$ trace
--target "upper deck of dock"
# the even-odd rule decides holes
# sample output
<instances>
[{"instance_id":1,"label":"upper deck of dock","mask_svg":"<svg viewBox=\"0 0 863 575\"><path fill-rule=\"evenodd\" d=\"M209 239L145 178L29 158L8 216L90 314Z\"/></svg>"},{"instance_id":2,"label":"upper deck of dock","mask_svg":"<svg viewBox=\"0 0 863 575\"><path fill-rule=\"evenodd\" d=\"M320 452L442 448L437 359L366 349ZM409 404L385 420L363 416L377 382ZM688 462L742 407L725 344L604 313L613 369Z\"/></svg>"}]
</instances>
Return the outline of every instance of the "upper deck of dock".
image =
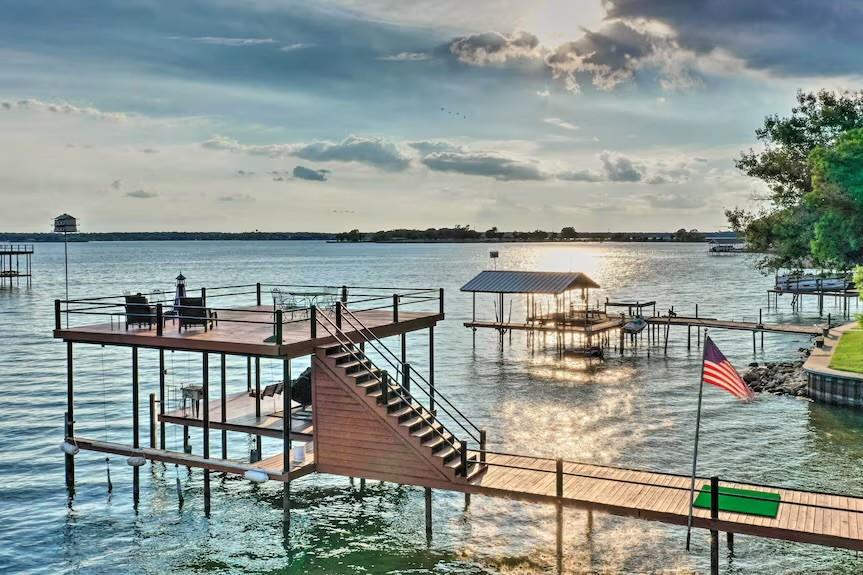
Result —
<instances>
[{"instance_id":1,"label":"upper deck of dock","mask_svg":"<svg viewBox=\"0 0 863 575\"><path fill-rule=\"evenodd\" d=\"M347 334L362 331L377 338L388 337L431 327L444 318L442 289L338 286L296 286L259 284L196 289L186 292L201 301L181 306L178 299L156 292L134 294L140 303L130 304L126 295L55 301L55 338L74 342L173 350L249 355L287 359L312 354L315 348L333 341L332 329L337 325ZM344 326L336 302L352 313Z\"/></svg>"}]
</instances>

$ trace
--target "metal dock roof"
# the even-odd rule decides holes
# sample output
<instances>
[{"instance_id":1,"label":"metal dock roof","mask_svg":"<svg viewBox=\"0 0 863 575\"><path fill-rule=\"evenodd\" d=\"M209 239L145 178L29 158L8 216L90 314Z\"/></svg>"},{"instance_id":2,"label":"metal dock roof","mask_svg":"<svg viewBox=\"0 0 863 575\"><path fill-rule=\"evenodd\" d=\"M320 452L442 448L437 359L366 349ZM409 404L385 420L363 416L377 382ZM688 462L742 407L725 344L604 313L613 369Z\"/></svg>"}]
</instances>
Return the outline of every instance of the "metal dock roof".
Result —
<instances>
[{"instance_id":1,"label":"metal dock roof","mask_svg":"<svg viewBox=\"0 0 863 575\"><path fill-rule=\"evenodd\" d=\"M569 290L581 288L599 288L600 286L585 274L578 272L548 272L493 270L487 270L482 272L461 287L461 291L470 292L499 293L526 293L559 294Z\"/></svg>"}]
</instances>

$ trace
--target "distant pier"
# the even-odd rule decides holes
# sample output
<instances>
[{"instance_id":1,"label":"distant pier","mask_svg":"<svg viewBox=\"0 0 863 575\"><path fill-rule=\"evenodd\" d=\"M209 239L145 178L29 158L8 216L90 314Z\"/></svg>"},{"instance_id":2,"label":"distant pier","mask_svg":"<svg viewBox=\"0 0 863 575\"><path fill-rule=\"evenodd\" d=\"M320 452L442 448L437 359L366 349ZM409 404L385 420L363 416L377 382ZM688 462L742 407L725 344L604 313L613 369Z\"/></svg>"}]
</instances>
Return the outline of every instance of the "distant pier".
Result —
<instances>
[{"instance_id":1,"label":"distant pier","mask_svg":"<svg viewBox=\"0 0 863 575\"><path fill-rule=\"evenodd\" d=\"M27 287L31 286L32 270L32 257L34 252L34 248L33 244L0 244L0 287L19 285L23 277Z\"/></svg>"}]
</instances>

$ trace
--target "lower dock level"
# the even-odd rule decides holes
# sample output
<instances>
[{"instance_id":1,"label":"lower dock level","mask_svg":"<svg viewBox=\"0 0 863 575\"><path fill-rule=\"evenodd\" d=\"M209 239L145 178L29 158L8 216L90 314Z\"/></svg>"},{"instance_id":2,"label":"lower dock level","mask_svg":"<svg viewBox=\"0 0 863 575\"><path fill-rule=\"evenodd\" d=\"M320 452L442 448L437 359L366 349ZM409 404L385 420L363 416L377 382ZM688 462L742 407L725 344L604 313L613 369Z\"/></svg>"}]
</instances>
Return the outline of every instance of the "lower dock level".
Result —
<instances>
[{"instance_id":1,"label":"lower dock level","mask_svg":"<svg viewBox=\"0 0 863 575\"><path fill-rule=\"evenodd\" d=\"M351 475L359 478L538 503L548 503L675 525L687 525L690 500L690 476L567 461L524 455L486 452L483 456L488 467L486 472L469 482L423 481L397 474ZM709 509L694 509L692 525L697 528L863 551L863 497L859 497L724 480L720 486L777 494L781 497L776 518L723 511L713 520ZM302 462L291 461L290 474L284 475L282 454L265 458L254 464L149 448L135 450L127 446L79 437L74 440L80 449L126 456L141 455L148 460L242 476L249 469L264 470L270 480L286 483L317 472L314 453L308 449ZM709 478L698 478L695 483L696 493L710 484Z\"/></svg>"}]
</instances>

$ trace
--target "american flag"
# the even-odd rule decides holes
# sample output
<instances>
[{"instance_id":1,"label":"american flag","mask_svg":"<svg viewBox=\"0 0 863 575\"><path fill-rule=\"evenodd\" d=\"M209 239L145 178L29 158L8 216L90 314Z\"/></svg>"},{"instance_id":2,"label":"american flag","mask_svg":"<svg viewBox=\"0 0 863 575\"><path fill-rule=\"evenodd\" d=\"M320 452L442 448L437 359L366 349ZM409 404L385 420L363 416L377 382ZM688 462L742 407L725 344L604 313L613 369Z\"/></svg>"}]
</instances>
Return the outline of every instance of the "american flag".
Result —
<instances>
[{"instance_id":1,"label":"american flag","mask_svg":"<svg viewBox=\"0 0 863 575\"><path fill-rule=\"evenodd\" d=\"M709 337L705 339L703 360L704 366L703 381L727 391L731 393L740 399L750 401L755 398L754 392L739 375L735 369Z\"/></svg>"}]
</instances>

